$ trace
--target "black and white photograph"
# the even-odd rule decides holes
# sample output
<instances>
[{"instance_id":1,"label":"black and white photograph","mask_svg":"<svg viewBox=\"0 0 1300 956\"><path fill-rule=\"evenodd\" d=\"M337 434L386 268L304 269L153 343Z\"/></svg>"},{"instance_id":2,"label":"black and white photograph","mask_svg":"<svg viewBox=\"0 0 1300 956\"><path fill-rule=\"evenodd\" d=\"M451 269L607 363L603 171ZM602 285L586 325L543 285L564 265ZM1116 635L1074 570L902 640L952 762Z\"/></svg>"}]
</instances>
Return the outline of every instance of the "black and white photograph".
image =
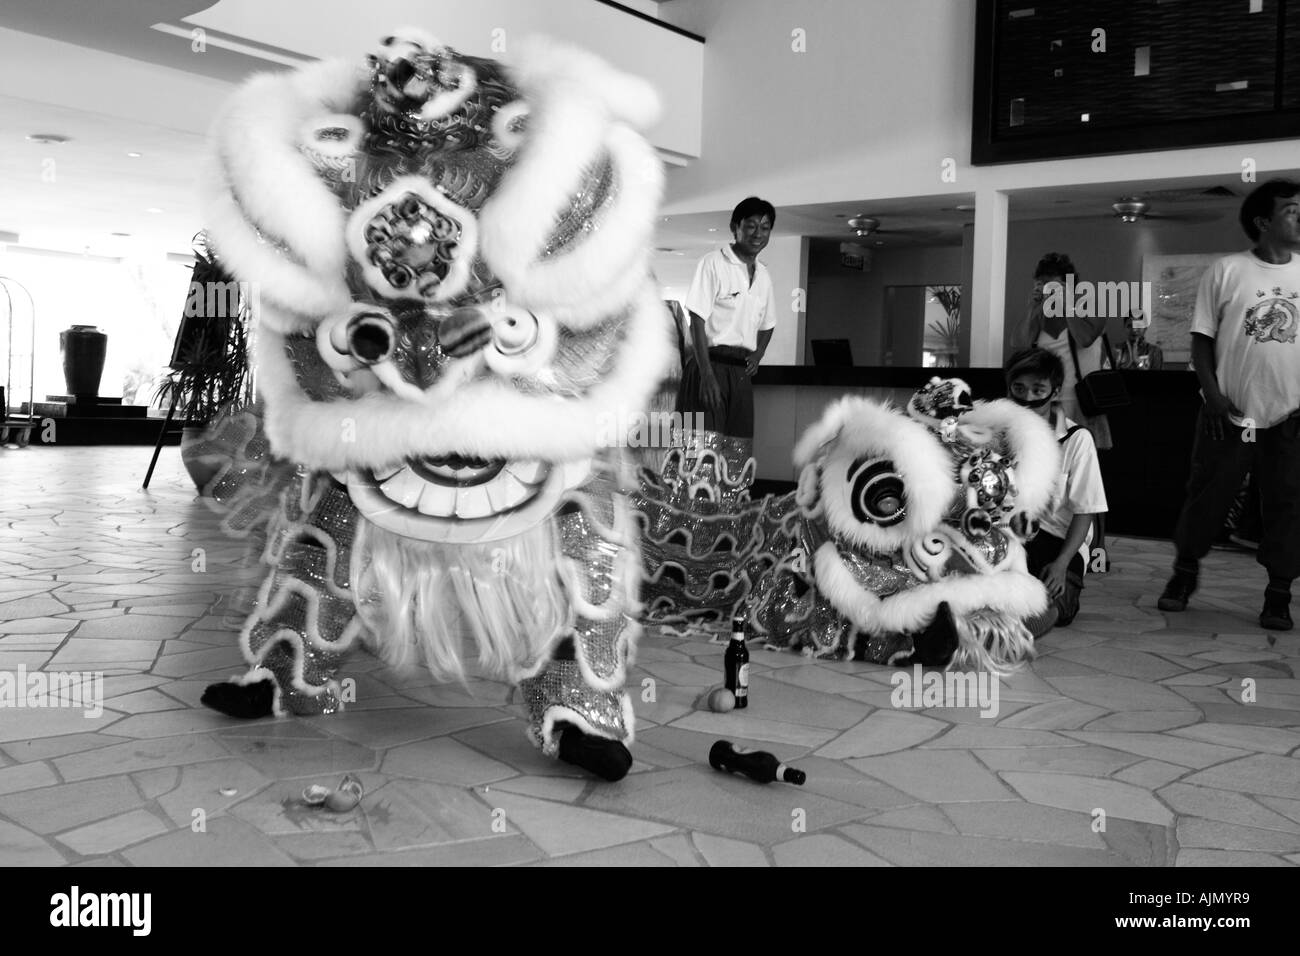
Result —
<instances>
[{"instance_id":1,"label":"black and white photograph","mask_svg":"<svg viewBox=\"0 0 1300 956\"><path fill-rule=\"evenodd\" d=\"M1027 909L1051 932L1198 931L1225 945L1269 924L1266 869L1300 866L1300 647L1291 610L1300 552L1300 0L2 0L0 41L0 876L35 893L21 918L44 931L156 938L188 881L232 893L235 868L861 868L841 893L914 909L918 895ZM386 904L393 929L420 918L423 893L387 877L341 892L307 874L266 885L282 905L374 927L363 907ZM1040 889L1019 899L977 888L1012 868L1033 868ZM295 924L270 904L247 927ZM890 879L867 867L930 871Z\"/></svg>"}]
</instances>

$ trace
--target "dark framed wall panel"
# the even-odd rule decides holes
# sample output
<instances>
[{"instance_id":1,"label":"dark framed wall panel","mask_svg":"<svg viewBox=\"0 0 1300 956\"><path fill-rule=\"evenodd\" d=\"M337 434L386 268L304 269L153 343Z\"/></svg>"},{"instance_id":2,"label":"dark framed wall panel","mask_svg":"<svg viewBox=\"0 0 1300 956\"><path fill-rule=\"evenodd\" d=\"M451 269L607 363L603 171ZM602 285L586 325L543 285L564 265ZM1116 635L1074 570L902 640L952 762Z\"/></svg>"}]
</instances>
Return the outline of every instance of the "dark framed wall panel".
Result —
<instances>
[{"instance_id":1,"label":"dark framed wall panel","mask_svg":"<svg viewBox=\"0 0 1300 956\"><path fill-rule=\"evenodd\" d=\"M1300 0L978 0L972 162L978 165L1300 137Z\"/></svg>"}]
</instances>

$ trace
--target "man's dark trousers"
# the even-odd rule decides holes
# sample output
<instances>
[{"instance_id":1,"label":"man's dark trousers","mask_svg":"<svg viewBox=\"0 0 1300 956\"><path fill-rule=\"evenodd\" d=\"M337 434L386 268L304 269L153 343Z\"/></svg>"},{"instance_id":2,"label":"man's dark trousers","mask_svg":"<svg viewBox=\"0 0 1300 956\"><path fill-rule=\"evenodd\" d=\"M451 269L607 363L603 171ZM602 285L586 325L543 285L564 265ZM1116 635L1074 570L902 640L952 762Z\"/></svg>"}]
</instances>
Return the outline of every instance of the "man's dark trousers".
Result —
<instances>
[{"instance_id":1,"label":"man's dark trousers","mask_svg":"<svg viewBox=\"0 0 1300 956\"><path fill-rule=\"evenodd\" d=\"M753 386L746 367L748 352L740 347L723 346L710 348L708 358L722 393L721 407L715 412L704 399L702 381L699 368L692 362L684 372L681 388L681 411L689 413L703 413L705 429L736 438L752 438L754 429Z\"/></svg>"},{"instance_id":2,"label":"man's dark trousers","mask_svg":"<svg viewBox=\"0 0 1300 956\"><path fill-rule=\"evenodd\" d=\"M1256 473L1264 525L1256 560L1269 571L1270 578L1292 581L1300 575L1300 412L1270 428L1252 430L1226 425L1223 439L1213 439L1205 430L1206 415L1203 408L1198 418L1186 499L1174 533L1176 552L1175 569L1193 573L1216 540L1247 473Z\"/></svg>"}]
</instances>

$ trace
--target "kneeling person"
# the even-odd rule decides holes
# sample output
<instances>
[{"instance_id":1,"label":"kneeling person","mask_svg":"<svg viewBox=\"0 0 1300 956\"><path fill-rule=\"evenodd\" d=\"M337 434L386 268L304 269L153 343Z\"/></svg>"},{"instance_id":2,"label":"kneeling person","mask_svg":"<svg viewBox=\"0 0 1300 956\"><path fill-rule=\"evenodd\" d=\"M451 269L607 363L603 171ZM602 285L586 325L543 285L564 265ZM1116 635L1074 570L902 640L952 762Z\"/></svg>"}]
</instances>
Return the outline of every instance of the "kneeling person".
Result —
<instances>
[{"instance_id":1,"label":"kneeling person","mask_svg":"<svg viewBox=\"0 0 1300 956\"><path fill-rule=\"evenodd\" d=\"M1067 418L1058 404L1065 373L1061 362L1055 355L1040 348L1028 348L1013 355L1004 369L1010 399L1042 416L1053 427L1062 449L1062 471L1051 509L1042 517L1038 534L1025 545L1028 570L1044 582L1057 611L1057 624L1067 626L1077 613L1094 517L1108 510L1095 444L1089 430Z\"/></svg>"}]
</instances>

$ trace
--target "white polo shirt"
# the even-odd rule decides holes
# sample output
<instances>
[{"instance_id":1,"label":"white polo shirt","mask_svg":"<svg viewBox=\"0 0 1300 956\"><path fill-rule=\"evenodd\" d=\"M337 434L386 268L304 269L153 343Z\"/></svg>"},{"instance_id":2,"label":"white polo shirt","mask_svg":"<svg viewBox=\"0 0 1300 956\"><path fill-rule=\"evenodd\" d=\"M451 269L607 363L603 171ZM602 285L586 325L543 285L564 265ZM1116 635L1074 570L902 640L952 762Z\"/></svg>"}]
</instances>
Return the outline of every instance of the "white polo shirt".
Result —
<instances>
[{"instance_id":1,"label":"white polo shirt","mask_svg":"<svg viewBox=\"0 0 1300 956\"><path fill-rule=\"evenodd\" d=\"M1040 519L1041 530L1062 539L1066 538L1073 518L1076 514L1094 514L1109 511L1094 441L1087 428L1079 428L1062 445L1061 471L1049 510ZM1055 434L1059 442L1075 423L1056 408L1053 413ZM1079 550L1086 569L1090 562L1090 546L1093 532L1090 528Z\"/></svg>"},{"instance_id":2,"label":"white polo shirt","mask_svg":"<svg viewBox=\"0 0 1300 956\"><path fill-rule=\"evenodd\" d=\"M776 323L776 307L770 273L761 262L756 262L754 278L751 285L747 265L738 258L729 244L704 256L698 263L685 303L687 309L704 320L708 346L739 346L753 352L756 348L759 331L773 329Z\"/></svg>"}]
</instances>

